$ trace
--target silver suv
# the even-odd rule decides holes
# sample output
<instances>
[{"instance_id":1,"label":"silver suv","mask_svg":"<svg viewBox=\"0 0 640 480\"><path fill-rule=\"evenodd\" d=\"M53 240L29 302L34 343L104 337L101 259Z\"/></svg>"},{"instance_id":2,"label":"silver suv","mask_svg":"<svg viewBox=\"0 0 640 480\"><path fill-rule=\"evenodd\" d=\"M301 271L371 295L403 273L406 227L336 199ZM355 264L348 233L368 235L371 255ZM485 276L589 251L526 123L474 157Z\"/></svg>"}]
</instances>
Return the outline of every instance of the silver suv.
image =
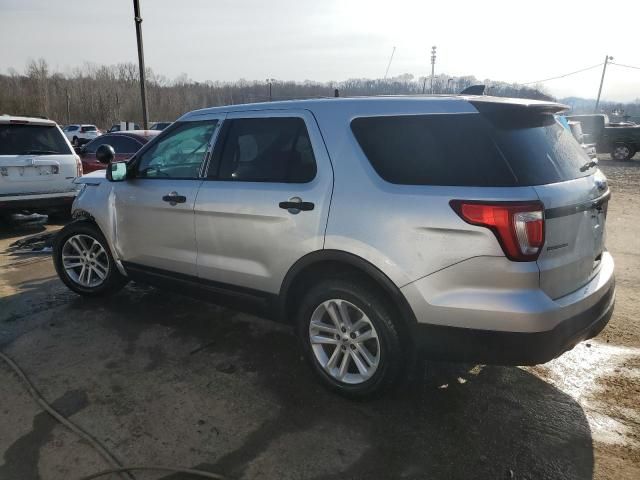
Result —
<instances>
[{"instance_id":1,"label":"silver suv","mask_svg":"<svg viewBox=\"0 0 640 480\"><path fill-rule=\"evenodd\" d=\"M96 153L109 168L81 177L83 188L73 206L76 219L57 236L54 259L60 279L73 290L88 297L115 292L131 279L169 286L182 292L206 291L218 301L231 300L242 308L259 306L296 326L309 365L326 385L348 396L363 397L392 386L418 352L429 358L516 365L544 363L600 332L612 314L615 293L612 256L604 249L604 227L610 193L604 176L568 132L553 117L565 107L554 103L468 96L332 99L229 106L187 113L125 163L112 161L112 151L105 145Z\"/></svg>"}]
</instances>

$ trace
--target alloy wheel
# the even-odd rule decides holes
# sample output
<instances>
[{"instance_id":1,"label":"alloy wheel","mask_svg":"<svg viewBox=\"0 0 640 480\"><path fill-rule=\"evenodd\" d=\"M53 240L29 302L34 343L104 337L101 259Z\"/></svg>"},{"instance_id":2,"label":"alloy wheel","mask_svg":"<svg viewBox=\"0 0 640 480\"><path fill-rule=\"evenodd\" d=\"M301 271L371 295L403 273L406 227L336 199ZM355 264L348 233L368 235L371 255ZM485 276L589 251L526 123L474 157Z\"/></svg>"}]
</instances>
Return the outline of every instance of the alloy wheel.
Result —
<instances>
[{"instance_id":1,"label":"alloy wheel","mask_svg":"<svg viewBox=\"0 0 640 480\"><path fill-rule=\"evenodd\" d=\"M94 288L102 284L105 280L109 272L109 263L108 256L104 247L94 238L88 235L82 234L77 234L68 238L62 248L62 265L66 273L70 279L79 285L86 288Z\"/></svg>"},{"instance_id":2,"label":"alloy wheel","mask_svg":"<svg viewBox=\"0 0 640 480\"><path fill-rule=\"evenodd\" d=\"M330 299L320 304L313 312L309 326L309 340L316 360L328 375L340 382L350 384L359 384L365 382L373 376L380 364L381 354L380 343L377 332L372 322L362 310L350 302L340 299Z\"/></svg>"}]
</instances>

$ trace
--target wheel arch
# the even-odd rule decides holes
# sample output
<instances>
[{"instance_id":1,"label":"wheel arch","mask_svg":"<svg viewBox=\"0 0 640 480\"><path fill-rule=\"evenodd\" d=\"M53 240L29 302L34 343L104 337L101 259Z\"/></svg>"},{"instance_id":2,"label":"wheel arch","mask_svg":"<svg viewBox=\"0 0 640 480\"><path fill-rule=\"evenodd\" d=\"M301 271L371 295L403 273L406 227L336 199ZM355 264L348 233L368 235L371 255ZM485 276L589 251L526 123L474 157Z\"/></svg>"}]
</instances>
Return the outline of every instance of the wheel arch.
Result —
<instances>
[{"instance_id":1,"label":"wheel arch","mask_svg":"<svg viewBox=\"0 0 640 480\"><path fill-rule=\"evenodd\" d=\"M290 268L281 285L278 304L278 317L286 322L290 322L296 305L296 299L314 279L347 274L354 274L369 282L380 290L401 316L404 325L408 330L417 322L414 314L408 302L400 290L386 274L370 262L354 254L338 250L320 250L308 254L301 258Z\"/></svg>"},{"instance_id":2,"label":"wheel arch","mask_svg":"<svg viewBox=\"0 0 640 480\"><path fill-rule=\"evenodd\" d=\"M101 224L101 222L88 211L81 208L77 208L73 210L72 217L72 222L88 222L93 224L105 238L108 247L118 270L123 275L127 276L127 273L122 263L111 237Z\"/></svg>"}]
</instances>

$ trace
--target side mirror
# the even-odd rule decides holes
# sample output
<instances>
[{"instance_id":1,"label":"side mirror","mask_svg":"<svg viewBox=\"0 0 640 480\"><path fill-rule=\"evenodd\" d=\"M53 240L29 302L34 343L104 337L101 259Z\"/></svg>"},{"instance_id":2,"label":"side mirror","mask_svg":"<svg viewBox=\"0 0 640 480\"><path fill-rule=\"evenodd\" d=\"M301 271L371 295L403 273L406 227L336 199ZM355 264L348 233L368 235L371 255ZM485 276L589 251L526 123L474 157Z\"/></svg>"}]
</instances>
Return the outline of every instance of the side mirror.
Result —
<instances>
[{"instance_id":1,"label":"side mirror","mask_svg":"<svg viewBox=\"0 0 640 480\"><path fill-rule=\"evenodd\" d=\"M115 182L124 181L127 176L127 162L116 162L114 163L109 163L106 170L106 177L108 181Z\"/></svg>"},{"instance_id":2,"label":"side mirror","mask_svg":"<svg viewBox=\"0 0 640 480\"><path fill-rule=\"evenodd\" d=\"M96 155L96 158L100 163L107 164L113 161L115 156L115 151L112 146L107 144L103 144L97 148L95 155Z\"/></svg>"}]
</instances>

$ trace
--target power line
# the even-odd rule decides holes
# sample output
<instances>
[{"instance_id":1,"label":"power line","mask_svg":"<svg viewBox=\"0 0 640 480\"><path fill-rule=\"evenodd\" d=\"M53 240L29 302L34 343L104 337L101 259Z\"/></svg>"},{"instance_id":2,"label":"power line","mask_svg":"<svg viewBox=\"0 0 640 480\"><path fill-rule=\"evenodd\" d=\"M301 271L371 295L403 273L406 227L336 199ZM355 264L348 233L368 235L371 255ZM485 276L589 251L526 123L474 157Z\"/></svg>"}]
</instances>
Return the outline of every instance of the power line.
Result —
<instances>
[{"instance_id":1,"label":"power line","mask_svg":"<svg viewBox=\"0 0 640 480\"><path fill-rule=\"evenodd\" d=\"M603 65L603 63L600 63L595 65L588 67L575 71L554 77L544 79L531 82L522 83L522 85L526 85L535 84L562 78L579 73L599 67Z\"/></svg>"},{"instance_id":2,"label":"power line","mask_svg":"<svg viewBox=\"0 0 640 480\"><path fill-rule=\"evenodd\" d=\"M628 68L640 70L640 67L636 66L629 65L617 63L615 62L608 62L610 63L614 65L615 65Z\"/></svg>"}]
</instances>

